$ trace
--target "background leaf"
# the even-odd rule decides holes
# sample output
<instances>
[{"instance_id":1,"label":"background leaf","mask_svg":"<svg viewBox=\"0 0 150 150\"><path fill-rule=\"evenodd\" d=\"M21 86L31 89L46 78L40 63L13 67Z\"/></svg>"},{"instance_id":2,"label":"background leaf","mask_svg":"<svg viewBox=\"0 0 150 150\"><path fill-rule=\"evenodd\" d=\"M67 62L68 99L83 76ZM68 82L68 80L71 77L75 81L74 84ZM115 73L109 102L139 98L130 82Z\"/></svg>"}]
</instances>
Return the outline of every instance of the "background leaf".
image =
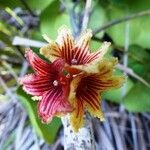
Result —
<instances>
[{"instance_id":1,"label":"background leaf","mask_svg":"<svg viewBox=\"0 0 150 150\"><path fill-rule=\"evenodd\" d=\"M32 100L31 97L22 90L22 87L20 87L17 89L17 93L20 99L19 99L25 108L28 114L32 125L35 130L40 137L44 138L44 140L48 143L53 143L57 135L57 133L61 125L61 122L59 118L54 118L51 123L47 124L43 124L39 118L37 112L37 102Z\"/></svg>"},{"instance_id":2,"label":"background leaf","mask_svg":"<svg viewBox=\"0 0 150 150\"><path fill-rule=\"evenodd\" d=\"M45 9L48 5L54 1L55 0L26 0L26 1L32 9L36 9L41 11Z\"/></svg>"},{"instance_id":3,"label":"background leaf","mask_svg":"<svg viewBox=\"0 0 150 150\"><path fill-rule=\"evenodd\" d=\"M125 102L124 103L127 110L134 112L149 112L150 110L150 88L149 88L138 82L138 83L134 85L134 86L126 96L125 98Z\"/></svg>"},{"instance_id":4,"label":"background leaf","mask_svg":"<svg viewBox=\"0 0 150 150\"><path fill-rule=\"evenodd\" d=\"M55 1L52 3L42 12L40 17L41 21L41 27L40 25L41 32L42 34L46 34L49 35L50 38L54 38L55 39L57 35L57 31L60 26L65 25L69 27L70 26L70 22L69 15L65 12L61 10L60 3L59 1Z\"/></svg>"}]
</instances>

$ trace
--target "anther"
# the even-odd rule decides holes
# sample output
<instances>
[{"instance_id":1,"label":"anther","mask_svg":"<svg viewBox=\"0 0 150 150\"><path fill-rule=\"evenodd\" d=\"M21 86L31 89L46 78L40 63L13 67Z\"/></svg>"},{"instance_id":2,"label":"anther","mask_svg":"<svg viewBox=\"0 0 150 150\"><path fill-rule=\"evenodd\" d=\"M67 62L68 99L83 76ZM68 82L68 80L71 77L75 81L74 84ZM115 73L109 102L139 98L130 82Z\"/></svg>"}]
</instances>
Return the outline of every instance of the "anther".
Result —
<instances>
[{"instance_id":1,"label":"anther","mask_svg":"<svg viewBox=\"0 0 150 150\"><path fill-rule=\"evenodd\" d=\"M76 65L77 64L77 60L76 59L72 59L71 62L72 65Z\"/></svg>"},{"instance_id":2,"label":"anther","mask_svg":"<svg viewBox=\"0 0 150 150\"><path fill-rule=\"evenodd\" d=\"M58 81L56 80L54 80L53 83L54 86L58 86Z\"/></svg>"}]
</instances>

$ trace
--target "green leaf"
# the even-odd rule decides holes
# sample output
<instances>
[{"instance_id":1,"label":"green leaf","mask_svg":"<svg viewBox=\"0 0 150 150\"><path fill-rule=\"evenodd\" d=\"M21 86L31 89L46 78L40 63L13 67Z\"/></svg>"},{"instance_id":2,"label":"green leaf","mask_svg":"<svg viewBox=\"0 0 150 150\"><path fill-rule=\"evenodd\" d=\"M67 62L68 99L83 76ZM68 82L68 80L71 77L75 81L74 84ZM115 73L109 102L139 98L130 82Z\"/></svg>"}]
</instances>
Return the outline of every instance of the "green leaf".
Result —
<instances>
[{"instance_id":1,"label":"green leaf","mask_svg":"<svg viewBox=\"0 0 150 150\"><path fill-rule=\"evenodd\" d=\"M148 16L144 16L131 20L133 21L129 21L129 44L136 44L143 47L144 48L150 48L150 30L149 25L150 21L150 17L147 15ZM141 1L139 0L133 3L133 1L126 0L122 6L116 5L109 5L107 13L110 20L118 19L126 16L130 16L131 14L146 10L148 10L150 5L150 1L146 0ZM120 24L113 26L107 30L107 32L111 37L115 43L119 46L124 46L125 36L125 27L126 23L120 23Z\"/></svg>"},{"instance_id":2,"label":"green leaf","mask_svg":"<svg viewBox=\"0 0 150 150\"><path fill-rule=\"evenodd\" d=\"M130 90L130 92L126 95L125 99L125 103L124 103L127 110L134 112L149 112L150 110L150 88L146 87L146 86L139 82Z\"/></svg>"},{"instance_id":3,"label":"green leaf","mask_svg":"<svg viewBox=\"0 0 150 150\"><path fill-rule=\"evenodd\" d=\"M70 25L69 15L64 11L63 12L60 8L60 3L59 1L55 1L52 3L42 12L40 17L41 21L41 27L40 25L41 33L43 34L47 34L50 38L54 38L53 39L57 37L57 32L58 28L62 26L63 25L65 25L69 27Z\"/></svg>"},{"instance_id":4,"label":"green leaf","mask_svg":"<svg viewBox=\"0 0 150 150\"><path fill-rule=\"evenodd\" d=\"M99 42L92 40L91 40L90 44L90 48L91 52L94 52L99 51L97 50L101 47L102 43L103 42Z\"/></svg>"},{"instance_id":5,"label":"green leaf","mask_svg":"<svg viewBox=\"0 0 150 150\"><path fill-rule=\"evenodd\" d=\"M135 73L142 77L146 80L148 79L146 77L150 71L150 60L149 62L150 58L150 54L149 51L147 51L144 49L136 45L133 45L129 47L128 55L129 57L129 62L128 64L130 68L132 68Z\"/></svg>"},{"instance_id":6,"label":"green leaf","mask_svg":"<svg viewBox=\"0 0 150 150\"><path fill-rule=\"evenodd\" d=\"M26 0L27 4L32 8L30 9L34 9L41 10L41 11L45 9L48 5L54 1L55 0Z\"/></svg>"},{"instance_id":7,"label":"green leaf","mask_svg":"<svg viewBox=\"0 0 150 150\"><path fill-rule=\"evenodd\" d=\"M22 4L20 0L0 0L0 8L4 8L7 7L13 8L17 7L22 6Z\"/></svg>"},{"instance_id":8,"label":"green leaf","mask_svg":"<svg viewBox=\"0 0 150 150\"><path fill-rule=\"evenodd\" d=\"M39 136L43 138L47 143L53 143L57 135L57 133L61 125L61 122L59 118L54 118L51 123L47 124L43 124L39 118L37 112L37 102L32 100L31 97L22 90L22 87L20 87L17 89L17 93L19 97L19 99L25 108L28 114L32 125L35 130Z\"/></svg>"},{"instance_id":9,"label":"green leaf","mask_svg":"<svg viewBox=\"0 0 150 150\"><path fill-rule=\"evenodd\" d=\"M103 98L110 101L118 103L121 103L122 99L122 88L118 88L120 89L116 89L110 90L108 91L103 94ZM126 89L126 94L132 89L133 85L134 85L132 81L128 78L126 82L125 81Z\"/></svg>"}]
</instances>

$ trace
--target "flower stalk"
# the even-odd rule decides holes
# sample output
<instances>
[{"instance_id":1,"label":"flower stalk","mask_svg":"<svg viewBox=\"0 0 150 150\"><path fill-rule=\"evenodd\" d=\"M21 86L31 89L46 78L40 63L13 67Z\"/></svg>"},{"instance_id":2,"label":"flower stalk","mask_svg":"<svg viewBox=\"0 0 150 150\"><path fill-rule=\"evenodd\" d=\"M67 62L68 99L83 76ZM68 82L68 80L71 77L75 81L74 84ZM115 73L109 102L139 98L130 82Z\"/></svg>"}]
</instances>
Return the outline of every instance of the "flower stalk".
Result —
<instances>
[{"instance_id":1,"label":"flower stalk","mask_svg":"<svg viewBox=\"0 0 150 150\"><path fill-rule=\"evenodd\" d=\"M65 116L61 118L63 124L64 130L64 149L67 150L95 150L95 141L94 137L92 124L92 120L91 116L87 113L85 113L84 117L85 123L83 127L79 129L79 131L77 133L73 131L70 123L70 115Z\"/></svg>"}]
</instances>

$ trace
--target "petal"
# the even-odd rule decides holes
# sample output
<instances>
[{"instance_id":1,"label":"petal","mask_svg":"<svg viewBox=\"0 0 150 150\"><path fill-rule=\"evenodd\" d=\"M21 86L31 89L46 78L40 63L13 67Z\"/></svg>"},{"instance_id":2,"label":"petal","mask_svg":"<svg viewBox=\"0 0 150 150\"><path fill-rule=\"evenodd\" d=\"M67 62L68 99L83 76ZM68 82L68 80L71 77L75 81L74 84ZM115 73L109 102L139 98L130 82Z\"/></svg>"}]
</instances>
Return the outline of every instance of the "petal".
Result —
<instances>
[{"instance_id":1,"label":"petal","mask_svg":"<svg viewBox=\"0 0 150 150\"><path fill-rule=\"evenodd\" d=\"M73 38L71 34L71 31L66 27L65 26L61 27L58 31L58 36L56 40L56 42L52 42L48 45L40 49L41 54L42 54L51 61L55 60L56 58L60 58L64 59L66 63L71 64L71 62L73 55L72 50L74 42L73 44Z\"/></svg>"},{"instance_id":2,"label":"petal","mask_svg":"<svg viewBox=\"0 0 150 150\"><path fill-rule=\"evenodd\" d=\"M30 49L28 49L30 48L26 49L25 56L27 60L36 73L40 75L44 75L48 74L48 68L52 65L48 63L43 60L38 56Z\"/></svg>"},{"instance_id":3,"label":"petal","mask_svg":"<svg viewBox=\"0 0 150 150\"><path fill-rule=\"evenodd\" d=\"M53 116L57 115L58 114L65 114L71 111L72 111L72 107L71 106L67 100L65 93L62 88L63 87L58 87L49 91L44 94L41 101L39 101L38 106L38 113L44 123L48 123L52 120Z\"/></svg>"},{"instance_id":4,"label":"petal","mask_svg":"<svg viewBox=\"0 0 150 150\"><path fill-rule=\"evenodd\" d=\"M95 98L95 102L97 102L97 104L99 107L100 108L96 108L87 101L85 101L85 105L89 113L93 116L98 118L102 121L104 121L105 120L104 115L101 109L100 100L101 102L100 97L99 95L97 98L97 101Z\"/></svg>"},{"instance_id":5,"label":"petal","mask_svg":"<svg viewBox=\"0 0 150 150\"><path fill-rule=\"evenodd\" d=\"M61 59L57 59L51 64L53 64L52 67L51 71L56 70L54 71L63 72L63 69L65 65L65 61L64 60L60 58Z\"/></svg>"},{"instance_id":6,"label":"petal","mask_svg":"<svg viewBox=\"0 0 150 150\"><path fill-rule=\"evenodd\" d=\"M30 74L28 75L27 75L21 78L19 81L20 84L23 85L23 89L29 94L36 96L40 96L43 95L44 92L49 91L52 87L52 85L50 81L52 80L50 76L43 76L41 77L34 74Z\"/></svg>"},{"instance_id":7,"label":"petal","mask_svg":"<svg viewBox=\"0 0 150 150\"><path fill-rule=\"evenodd\" d=\"M83 102L77 99L72 101L75 103L73 105L74 109L72 113L71 111L70 121L72 128L74 131L74 132L78 132L79 128L81 128L83 126L84 122L83 115L84 117L84 109Z\"/></svg>"},{"instance_id":8,"label":"petal","mask_svg":"<svg viewBox=\"0 0 150 150\"><path fill-rule=\"evenodd\" d=\"M118 88L120 88L122 86L125 81L125 76L113 76L108 79L104 80L99 80L100 93L101 92L111 89Z\"/></svg>"},{"instance_id":9,"label":"petal","mask_svg":"<svg viewBox=\"0 0 150 150\"><path fill-rule=\"evenodd\" d=\"M72 35L71 32L67 27L64 26L62 27L58 30L58 36L56 40L56 41L58 45L61 50L61 57L66 60L64 61L69 64L71 64L71 61L73 57L72 49L74 44L73 40L74 40Z\"/></svg>"},{"instance_id":10,"label":"petal","mask_svg":"<svg viewBox=\"0 0 150 150\"><path fill-rule=\"evenodd\" d=\"M78 101L82 102L84 106L88 109L91 114L101 119L102 120L104 120L103 114L100 107L100 103L99 88L97 82L98 81L96 77L96 75L92 75L88 76L88 75L83 74L74 78L72 82L71 87L70 95L69 97L71 101L74 101L75 97L74 99L75 96L77 100L75 101L79 102Z\"/></svg>"},{"instance_id":11,"label":"petal","mask_svg":"<svg viewBox=\"0 0 150 150\"><path fill-rule=\"evenodd\" d=\"M98 93L105 91L109 89L116 88L118 88L122 86L125 80L125 77L123 76L109 76L111 77L104 79L105 78L101 78L101 74L100 73L98 74L88 74L82 75L82 78L79 84L78 83L78 88L75 90L79 91L80 95L85 94L91 91Z\"/></svg>"},{"instance_id":12,"label":"petal","mask_svg":"<svg viewBox=\"0 0 150 150\"><path fill-rule=\"evenodd\" d=\"M90 63L94 61L95 62L100 62L98 61L102 60L103 56L107 53L108 49L111 44L110 42L104 42L101 47L97 52L89 54L84 60L83 63L84 64Z\"/></svg>"},{"instance_id":13,"label":"petal","mask_svg":"<svg viewBox=\"0 0 150 150\"><path fill-rule=\"evenodd\" d=\"M74 64L78 64L76 65L84 64L84 59L86 59L90 53L89 49L89 45L92 35L92 31L90 30L85 30L87 31L83 33L80 37L80 38L76 40L76 43L73 49L73 51L72 49L74 55L73 56L73 60L76 60L76 63L71 63Z\"/></svg>"},{"instance_id":14,"label":"petal","mask_svg":"<svg viewBox=\"0 0 150 150\"><path fill-rule=\"evenodd\" d=\"M110 58L109 60L103 59L98 61L96 60L88 64L80 65L73 65L71 66L72 70L78 70L83 71L87 73L100 73L101 75L104 74L111 75L116 64L117 64L118 60L117 58ZM106 74L109 72L110 72L110 74Z\"/></svg>"},{"instance_id":15,"label":"petal","mask_svg":"<svg viewBox=\"0 0 150 150\"><path fill-rule=\"evenodd\" d=\"M52 62L58 58L61 58L61 51L56 43L57 42L51 41L50 43L44 46L40 49L40 52L41 54Z\"/></svg>"},{"instance_id":16,"label":"petal","mask_svg":"<svg viewBox=\"0 0 150 150\"><path fill-rule=\"evenodd\" d=\"M98 67L99 72L99 76L101 76L101 81L103 79L110 78L113 74L114 69L117 63L118 63L118 59L116 58L112 58L108 60L104 59L102 60Z\"/></svg>"}]
</instances>

